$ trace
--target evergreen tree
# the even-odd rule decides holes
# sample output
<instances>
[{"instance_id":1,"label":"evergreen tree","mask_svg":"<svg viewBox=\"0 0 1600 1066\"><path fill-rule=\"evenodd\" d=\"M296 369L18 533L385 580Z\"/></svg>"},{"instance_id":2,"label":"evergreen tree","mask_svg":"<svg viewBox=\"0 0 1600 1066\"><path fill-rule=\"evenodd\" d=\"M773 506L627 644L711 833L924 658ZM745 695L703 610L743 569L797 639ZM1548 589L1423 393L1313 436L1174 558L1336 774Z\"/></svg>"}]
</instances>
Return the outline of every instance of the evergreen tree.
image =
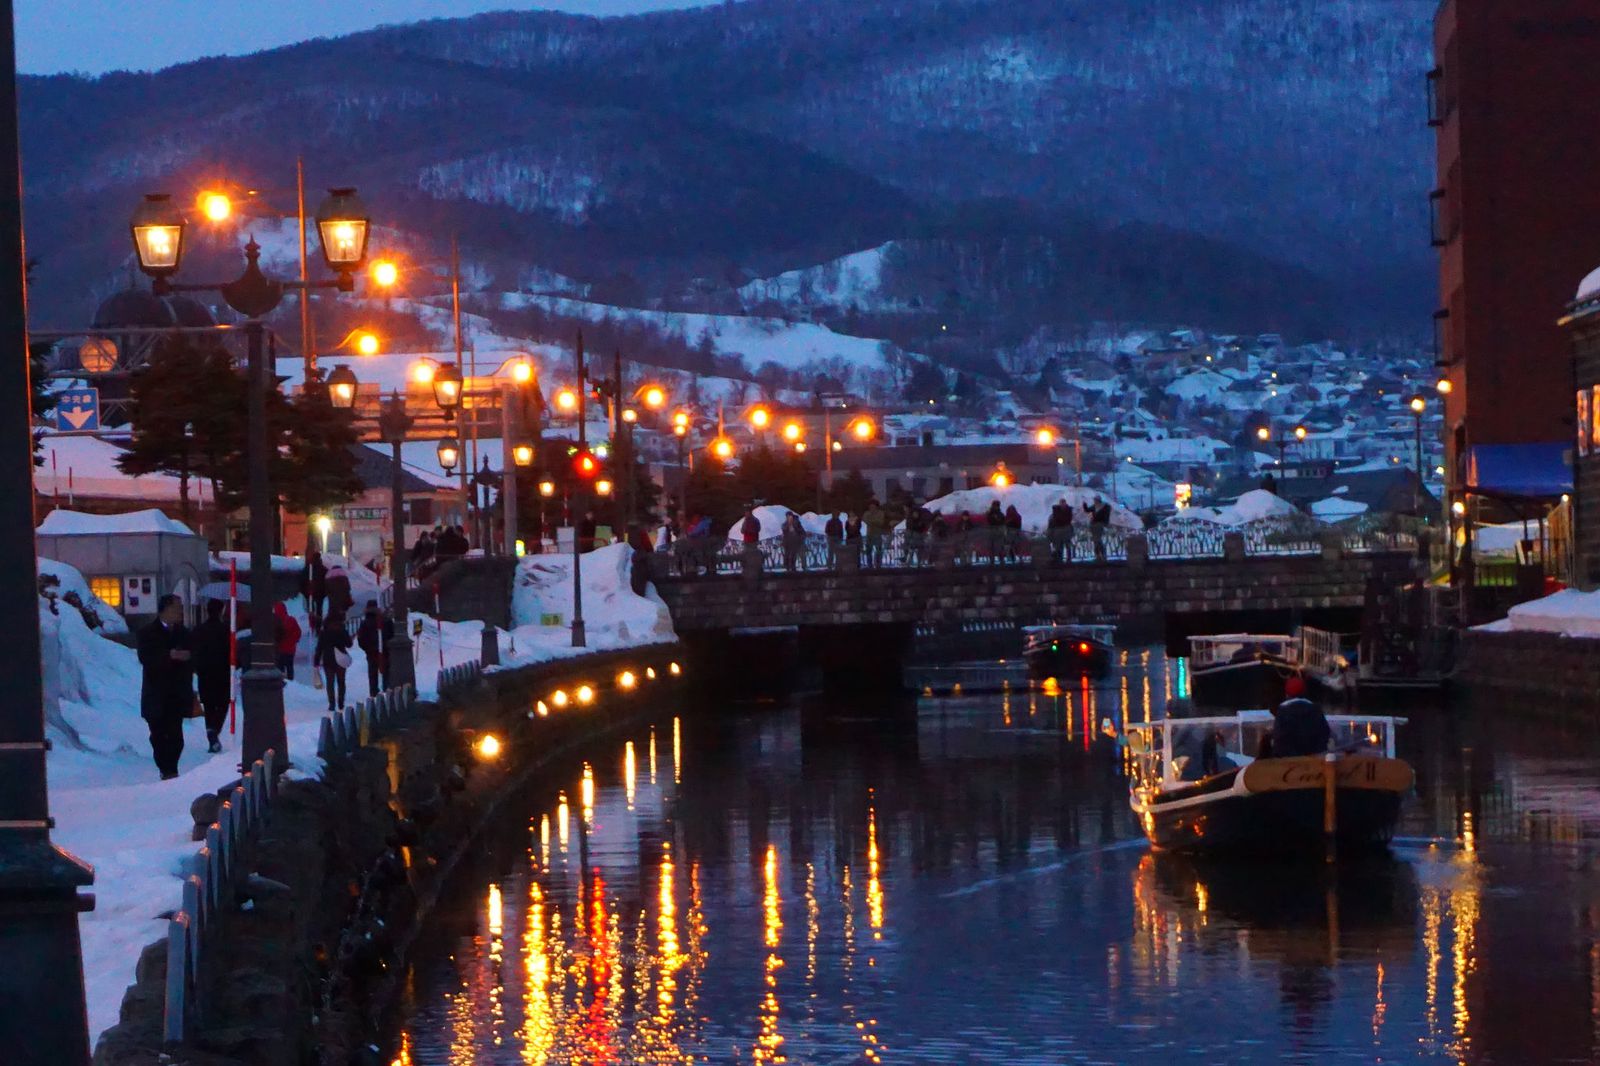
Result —
<instances>
[{"instance_id":1,"label":"evergreen tree","mask_svg":"<svg viewBox=\"0 0 1600 1066\"><path fill-rule=\"evenodd\" d=\"M844 478L835 481L825 497L825 506L827 510L859 514L866 509L873 497L871 485L857 469L852 468Z\"/></svg>"},{"instance_id":2,"label":"evergreen tree","mask_svg":"<svg viewBox=\"0 0 1600 1066\"><path fill-rule=\"evenodd\" d=\"M904 390L905 400L916 403L938 402L946 399L947 387L943 373L932 364L918 361L913 364Z\"/></svg>"},{"instance_id":3,"label":"evergreen tree","mask_svg":"<svg viewBox=\"0 0 1600 1066\"><path fill-rule=\"evenodd\" d=\"M324 511L349 502L360 495L364 487L356 475L358 435L353 426L353 413L333 407L325 391L317 389L304 392L282 408L283 429L282 444L278 451L280 462L274 473L274 485L282 505L290 512L307 515Z\"/></svg>"}]
</instances>

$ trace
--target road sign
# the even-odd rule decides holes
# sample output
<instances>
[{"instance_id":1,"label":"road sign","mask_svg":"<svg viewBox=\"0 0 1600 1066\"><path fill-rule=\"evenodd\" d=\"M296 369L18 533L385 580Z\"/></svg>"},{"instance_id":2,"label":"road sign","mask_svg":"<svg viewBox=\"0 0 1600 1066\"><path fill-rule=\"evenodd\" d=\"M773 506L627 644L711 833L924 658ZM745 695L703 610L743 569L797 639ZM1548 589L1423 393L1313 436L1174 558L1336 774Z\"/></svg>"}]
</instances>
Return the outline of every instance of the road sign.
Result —
<instances>
[{"instance_id":1,"label":"road sign","mask_svg":"<svg viewBox=\"0 0 1600 1066\"><path fill-rule=\"evenodd\" d=\"M58 393L55 409L57 431L62 432L96 431L100 428L99 393L97 388L74 388Z\"/></svg>"}]
</instances>

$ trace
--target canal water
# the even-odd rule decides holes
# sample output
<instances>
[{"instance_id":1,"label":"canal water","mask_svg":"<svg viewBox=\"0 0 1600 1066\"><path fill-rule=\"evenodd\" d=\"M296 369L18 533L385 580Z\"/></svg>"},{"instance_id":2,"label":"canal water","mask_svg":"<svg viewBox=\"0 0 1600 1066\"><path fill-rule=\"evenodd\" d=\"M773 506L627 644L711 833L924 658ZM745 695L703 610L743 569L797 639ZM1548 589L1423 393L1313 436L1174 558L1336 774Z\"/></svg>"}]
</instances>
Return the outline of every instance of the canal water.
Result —
<instances>
[{"instance_id":1,"label":"canal water","mask_svg":"<svg viewBox=\"0 0 1600 1066\"><path fill-rule=\"evenodd\" d=\"M1095 738L1100 719L1140 720L1185 690L1183 665L1154 649L1125 651L1111 676L1087 686L1032 688L1016 663L932 670L922 698L894 708L819 702L682 709L575 755L554 784L522 801L459 877L451 902L438 910L409 975L392 1054L398 1064L797 1063L1589 1063L1600 1061L1600 748L1595 729L1528 724L1517 708L1403 707L1402 752L1419 782L1389 858L1304 866L1200 863L1148 851L1129 813L1118 756Z\"/></svg>"}]
</instances>

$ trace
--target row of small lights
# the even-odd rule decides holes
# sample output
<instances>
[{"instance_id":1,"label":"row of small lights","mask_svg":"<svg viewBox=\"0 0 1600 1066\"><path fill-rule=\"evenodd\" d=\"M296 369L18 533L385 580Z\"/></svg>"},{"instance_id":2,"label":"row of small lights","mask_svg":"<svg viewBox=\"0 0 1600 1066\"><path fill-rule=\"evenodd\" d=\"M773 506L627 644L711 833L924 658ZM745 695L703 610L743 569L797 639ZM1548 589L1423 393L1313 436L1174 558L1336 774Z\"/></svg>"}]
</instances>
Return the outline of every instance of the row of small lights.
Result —
<instances>
[{"instance_id":1,"label":"row of small lights","mask_svg":"<svg viewBox=\"0 0 1600 1066\"><path fill-rule=\"evenodd\" d=\"M570 692L564 688L556 688L547 699L538 699L529 717L548 717L553 709L562 710L570 706L589 707L597 701L597 691L593 685L584 682ZM493 733L485 733L474 742L473 747L479 758L487 761L497 758L504 749L503 742ZM616 686L623 691L632 691L639 686L640 676L633 669L623 669L616 677ZM676 661L671 661L666 669L669 676L682 676L682 666ZM651 666L644 669L644 681L656 681L659 675L655 667Z\"/></svg>"}]
</instances>

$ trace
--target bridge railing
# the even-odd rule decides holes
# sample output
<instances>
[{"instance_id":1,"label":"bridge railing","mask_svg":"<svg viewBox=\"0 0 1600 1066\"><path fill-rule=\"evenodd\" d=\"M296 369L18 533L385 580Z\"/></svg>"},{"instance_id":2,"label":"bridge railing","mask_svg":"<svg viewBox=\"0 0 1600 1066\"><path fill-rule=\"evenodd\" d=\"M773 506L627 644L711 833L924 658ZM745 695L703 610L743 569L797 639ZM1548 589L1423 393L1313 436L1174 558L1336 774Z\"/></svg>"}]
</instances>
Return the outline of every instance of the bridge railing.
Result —
<instances>
[{"instance_id":1,"label":"bridge railing","mask_svg":"<svg viewBox=\"0 0 1600 1066\"><path fill-rule=\"evenodd\" d=\"M219 917L236 906L237 893L247 878L246 852L253 848L258 830L279 789L272 770L276 752L269 750L254 763L222 803L216 820L205 830L204 843L193 860L193 871L183 880L181 905L168 922L163 1038L169 1044L181 1043L201 1008L207 987L200 972Z\"/></svg>"}]
</instances>

